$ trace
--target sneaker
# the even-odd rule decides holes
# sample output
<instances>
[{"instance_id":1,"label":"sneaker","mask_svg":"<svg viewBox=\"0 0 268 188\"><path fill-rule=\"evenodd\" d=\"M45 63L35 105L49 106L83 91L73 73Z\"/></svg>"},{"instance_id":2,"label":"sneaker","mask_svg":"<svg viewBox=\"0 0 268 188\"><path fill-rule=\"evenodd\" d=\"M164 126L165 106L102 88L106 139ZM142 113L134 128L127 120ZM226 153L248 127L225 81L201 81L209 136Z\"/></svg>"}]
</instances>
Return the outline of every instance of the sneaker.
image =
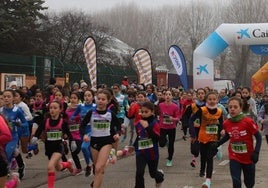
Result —
<instances>
[{"instance_id":1,"label":"sneaker","mask_svg":"<svg viewBox=\"0 0 268 188\"><path fill-rule=\"evenodd\" d=\"M81 169L75 169L73 175L76 176L81 175L83 172L83 170Z\"/></svg>"},{"instance_id":2,"label":"sneaker","mask_svg":"<svg viewBox=\"0 0 268 188\"><path fill-rule=\"evenodd\" d=\"M156 188L160 188L162 184L163 180L162 182L156 183L155 186ZM163 176L164 179L164 173L162 169L158 169L158 173L159 171Z\"/></svg>"},{"instance_id":3,"label":"sneaker","mask_svg":"<svg viewBox=\"0 0 268 188\"><path fill-rule=\"evenodd\" d=\"M197 165L197 164L196 160L192 160L190 164L194 169Z\"/></svg>"},{"instance_id":4,"label":"sneaker","mask_svg":"<svg viewBox=\"0 0 268 188\"><path fill-rule=\"evenodd\" d=\"M199 175L201 177L205 177L205 173L204 172L200 172Z\"/></svg>"},{"instance_id":5,"label":"sneaker","mask_svg":"<svg viewBox=\"0 0 268 188\"><path fill-rule=\"evenodd\" d=\"M87 177L91 175L92 175L92 166L86 166L85 171L85 176Z\"/></svg>"},{"instance_id":6,"label":"sneaker","mask_svg":"<svg viewBox=\"0 0 268 188\"><path fill-rule=\"evenodd\" d=\"M26 166L24 162L23 165L23 166L18 169L19 177L19 179L22 179L24 177L25 173L25 166Z\"/></svg>"},{"instance_id":7,"label":"sneaker","mask_svg":"<svg viewBox=\"0 0 268 188\"><path fill-rule=\"evenodd\" d=\"M184 135L182 138L184 141L187 141L187 136Z\"/></svg>"},{"instance_id":8,"label":"sneaker","mask_svg":"<svg viewBox=\"0 0 268 188\"><path fill-rule=\"evenodd\" d=\"M18 186L20 182L19 173L13 172L11 175L11 180L14 180L16 182L14 186L14 188L18 187Z\"/></svg>"},{"instance_id":9,"label":"sneaker","mask_svg":"<svg viewBox=\"0 0 268 188\"><path fill-rule=\"evenodd\" d=\"M167 167L171 167L172 165L172 161L167 159L166 164Z\"/></svg>"},{"instance_id":10,"label":"sneaker","mask_svg":"<svg viewBox=\"0 0 268 188\"><path fill-rule=\"evenodd\" d=\"M206 181L206 183L205 181L202 185L202 188L210 188L210 183Z\"/></svg>"},{"instance_id":11,"label":"sneaker","mask_svg":"<svg viewBox=\"0 0 268 188\"><path fill-rule=\"evenodd\" d=\"M115 152L115 149L112 148L109 155L109 161L111 164L115 164L115 163L117 159Z\"/></svg>"},{"instance_id":12,"label":"sneaker","mask_svg":"<svg viewBox=\"0 0 268 188\"><path fill-rule=\"evenodd\" d=\"M68 171L72 174L74 173L74 169L73 166L74 166L72 158L71 160L70 158L67 162L69 163L68 168L67 166Z\"/></svg>"},{"instance_id":13,"label":"sneaker","mask_svg":"<svg viewBox=\"0 0 268 188\"><path fill-rule=\"evenodd\" d=\"M11 170L15 170L17 167L17 163L15 158L13 158L11 162L10 168Z\"/></svg>"}]
</instances>

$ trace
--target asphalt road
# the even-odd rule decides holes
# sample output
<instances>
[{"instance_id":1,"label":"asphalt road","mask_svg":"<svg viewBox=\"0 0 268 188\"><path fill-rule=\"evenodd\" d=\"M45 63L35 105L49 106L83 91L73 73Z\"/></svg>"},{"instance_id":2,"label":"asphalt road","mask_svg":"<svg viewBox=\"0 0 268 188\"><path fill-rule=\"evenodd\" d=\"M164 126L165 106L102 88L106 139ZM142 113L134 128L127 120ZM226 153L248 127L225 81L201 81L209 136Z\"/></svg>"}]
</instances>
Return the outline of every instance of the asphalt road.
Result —
<instances>
[{"instance_id":1,"label":"asphalt road","mask_svg":"<svg viewBox=\"0 0 268 188\"><path fill-rule=\"evenodd\" d=\"M163 188L199 188L206 179L199 177L199 165L195 168L190 167L190 162L192 158L189 148L189 141L185 141L181 139L182 137L181 130L178 129L176 138L174 158L172 167L166 167L165 165L167 154L167 148L161 148L160 152L159 169L163 169L165 176L165 180L162 185ZM105 172L102 187L105 188L133 188L135 181L135 155L118 160L115 165L109 165ZM33 156L31 159L26 159L24 154L24 160L26 164L26 170L25 177L23 178L19 187L24 188L47 188L47 166L48 160L44 154L43 143L40 143L40 152L37 156ZM232 186L229 170L228 159L226 150L227 148L227 143L223 147L223 159L221 160L214 159L214 170L212 180L211 188L231 188ZM86 178L84 174L77 176L71 176L66 172L57 172L56 177L55 188L67 188L71 187L78 188L89 188L93 177L91 176ZM263 137L263 142L259 161L256 168L256 181L255 188L264 188L268 186L268 147L264 138ZM149 188L155 187L155 182L149 175L148 171L146 171L145 178L146 187ZM80 157L82 166L85 166L83 158L80 152ZM128 141L120 144L122 148Z\"/></svg>"}]
</instances>

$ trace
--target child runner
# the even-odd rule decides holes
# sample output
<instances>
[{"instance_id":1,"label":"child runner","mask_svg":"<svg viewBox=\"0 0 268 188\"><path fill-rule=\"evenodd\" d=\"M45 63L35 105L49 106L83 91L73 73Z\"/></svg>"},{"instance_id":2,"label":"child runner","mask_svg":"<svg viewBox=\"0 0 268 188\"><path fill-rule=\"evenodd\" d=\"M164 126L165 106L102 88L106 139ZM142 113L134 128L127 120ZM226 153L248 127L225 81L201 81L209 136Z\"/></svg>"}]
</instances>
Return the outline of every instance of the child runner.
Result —
<instances>
[{"instance_id":1,"label":"child runner","mask_svg":"<svg viewBox=\"0 0 268 188\"><path fill-rule=\"evenodd\" d=\"M76 110L71 117L71 120L75 120L76 115L80 115L80 122L82 122L86 115L88 111L93 110L96 108L96 104L92 101L94 101L94 91L89 89L87 89L84 93L84 100L83 104L79 104ZM90 125L87 125L85 128L85 134L84 132L80 134L82 136L83 140L81 147L82 152L86 163L85 174L86 178L87 177L93 174L92 173L93 169L91 164L90 161L92 158L90 150L90 129Z\"/></svg>"},{"instance_id":2,"label":"child runner","mask_svg":"<svg viewBox=\"0 0 268 188\"><path fill-rule=\"evenodd\" d=\"M0 112L5 118L8 122L8 124L11 130L12 136L12 140L6 144L6 149L7 157L10 164L11 161L14 156L19 167L18 171L19 175L19 178L22 179L25 173L25 165L17 147L19 137L18 136L18 127L22 126L23 127L28 127L28 122L27 122L21 109L15 106L14 105L13 103L15 95L15 91L13 90L5 90L3 93L4 102L4 106Z\"/></svg>"},{"instance_id":3,"label":"child runner","mask_svg":"<svg viewBox=\"0 0 268 188\"><path fill-rule=\"evenodd\" d=\"M119 140L119 134L121 130L121 126L115 114L106 108L111 99L111 93L107 90L100 90L97 94L97 102L96 100L97 105L96 109L88 112L82 122L81 127L81 131L82 135L85 135L85 128L89 123L91 127L91 136L90 138L91 152L93 159L95 169L95 173L93 187L97 188L101 187L104 171L107 161L109 155L112 148L112 143Z\"/></svg>"},{"instance_id":4,"label":"child runner","mask_svg":"<svg viewBox=\"0 0 268 188\"><path fill-rule=\"evenodd\" d=\"M26 103L23 102L23 99L25 94L20 90L15 90L14 104L21 109L28 123L28 126L26 127L19 127L18 129L18 133L21 146L22 153L27 153L27 145L28 147L30 133L29 124L32 124L33 117L31 113L29 108Z\"/></svg>"},{"instance_id":5,"label":"child runner","mask_svg":"<svg viewBox=\"0 0 268 188\"><path fill-rule=\"evenodd\" d=\"M189 122L190 117L198 111L201 107L205 105L205 90L202 88L198 88L196 94L197 97L192 104L187 107L185 113L182 115L184 116L183 119L188 119ZM193 141L195 142L191 142L191 146L190 147L191 153L193 156L193 158L190 164L192 167L196 167L197 163L197 158L199 155L199 141L197 140ZM193 125L191 125L195 128L196 139L198 136L200 125L200 119L196 119Z\"/></svg>"},{"instance_id":6,"label":"child runner","mask_svg":"<svg viewBox=\"0 0 268 188\"><path fill-rule=\"evenodd\" d=\"M146 102L141 105L141 113L142 119L135 125L137 136L134 144L136 153L136 171L135 184L135 188L145 188L144 182L144 178L145 168L148 164L149 172L150 176L155 179L156 187L160 187L164 180L164 176L163 171L159 170L158 171L159 151L158 142L160 135L160 127L154 115L154 104L150 102Z\"/></svg>"},{"instance_id":7,"label":"child runner","mask_svg":"<svg viewBox=\"0 0 268 188\"><path fill-rule=\"evenodd\" d=\"M242 98L244 103L243 108L243 113L247 115L247 116L252 118L255 121L257 121L257 111L256 102L251 96L251 89L248 87L243 87L242 90Z\"/></svg>"},{"instance_id":8,"label":"child runner","mask_svg":"<svg viewBox=\"0 0 268 188\"><path fill-rule=\"evenodd\" d=\"M8 181L7 182L8 168L8 162L7 157L5 151L5 147L8 142L12 140L11 133L6 121L5 120L0 114L0 170L0 187L3 188L12 188L17 187L17 186L19 183L19 176L16 172L11 175L11 179Z\"/></svg>"},{"instance_id":9,"label":"child runner","mask_svg":"<svg viewBox=\"0 0 268 188\"><path fill-rule=\"evenodd\" d=\"M244 178L244 183L247 188L253 188L255 183L255 165L258 161L262 138L257 126L254 121L250 118L245 116L242 112L242 108L243 102L241 98L235 97L229 98L228 107L229 115L227 120L224 122L223 127L226 132L224 137L217 143L216 147L224 143L229 139L228 153L230 161L230 171L232 179L233 184L233 188L241 188L242 184L241 179L241 173L243 170ZM254 147L253 134L256 139L256 144L254 149Z\"/></svg>"},{"instance_id":10,"label":"child runner","mask_svg":"<svg viewBox=\"0 0 268 188\"><path fill-rule=\"evenodd\" d=\"M192 144L197 138L200 144L200 153L201 159L200 172L199 176L204 178L206 169L206 181L202 184L202 188L210 188L211 180L213 169L213 158L215 154L216 156L217 151L212 149L212 145L219 139L220 133L222 129L222 121L223 123L222 111L219 107L217 109L218 97L217 93L213 92L210 92L205 96L206 106L201 107L190 119L191 132L190 130ZM195 130L193 126L196 119L200 119L200 127L199 132L197 137Z\"/></svg>"},{"instance_id":11,"label":"child runner","mask_svg":"<svg viewBox=\"0 0 268 188\"><path fill-rule=\"evenodd\" d=\"M73 138L73 141L69 142L69 145L71 152L72 157L76 167L76 169L73 174L74 175L79 175L82 173L82 169L78 154L80 153L82 141L79 129L80 125L80 117L79 115L75 116L74 120L71 120L70 118L76 109L79 102L79 93L77 92L72 92L70 96L70 103L69 103L65 113L66 113L69 127L71 133Z\"/></svg>"},{"instance_id":12,"label":"child runner","mask_svg":"<svg viewBox=\"0 0 268 188\"><path fill-rule=\"evenodd\" d=\"M265 134L267 145L268 143L268 95L264 95L263 97L264 103L261 107L261 108L258 114L258 120L261 125L261 130L263 130L264 136Z\"/></svg>"},{"instance_id":13,"label":"child runner","mask_svg":"<svg viewBox=\"0 0 268 188\"><path fill-rule=\"evenodd\" d=\"M63 139L63 135L66 134L71 142L73 141L72 135L70 132L68 125L64 120L62 116L62 105L63 104L58 101L54 101L50 103L49 110L49 117L45 119L44 123L40 126L38 128L35 135L31 140L31 143L34 144L36 143L43 130L44 130L46 134L45 147L45 153L49 160L48 167L48 188L52 188L54 187L55 177L55 173L56 171L60 171L65 168L67 168L72 175L74 171L72 161L62 162L60 161L64 153L64 148L62 140Z\"/></svg>"},{"instance_id":14,"label":"child runner","mask_svg":"<svg viewBox=\"0 0 268 188\"><path fill-rule=\"evenodd\" d=\"M179 111L178 106L174 103L172 101L173 98L171 90L167 90L164 95L165 101L159 104L159 108L160 114L159 118L160 130L159 146L162 147L166 146L167 140L166 136L168 136L168 156L166 162L166 166L171 167L172 165L172 160L174 152L174 145L176 134L176 124L179 119Z\"/></svg>"}]
</instances>

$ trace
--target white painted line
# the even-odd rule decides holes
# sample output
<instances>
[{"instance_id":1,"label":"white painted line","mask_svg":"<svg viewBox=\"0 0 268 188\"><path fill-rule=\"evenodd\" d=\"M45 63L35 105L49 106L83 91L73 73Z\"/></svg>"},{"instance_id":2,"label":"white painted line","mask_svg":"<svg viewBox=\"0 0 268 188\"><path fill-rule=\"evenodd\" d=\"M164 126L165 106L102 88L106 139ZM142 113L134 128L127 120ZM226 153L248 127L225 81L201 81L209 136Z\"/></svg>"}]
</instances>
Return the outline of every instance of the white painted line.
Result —
<instances>
[{"instance_id":1,"label":"white painted line","mask_svg":"<svg viewBox=\"0 0 268 188\"><path fill-rule=\"evenodd\" d=\"M229 163L229 160L225 160L220 163L218 164L221 166L223 166Z\"/></svg>"}]
</instances>

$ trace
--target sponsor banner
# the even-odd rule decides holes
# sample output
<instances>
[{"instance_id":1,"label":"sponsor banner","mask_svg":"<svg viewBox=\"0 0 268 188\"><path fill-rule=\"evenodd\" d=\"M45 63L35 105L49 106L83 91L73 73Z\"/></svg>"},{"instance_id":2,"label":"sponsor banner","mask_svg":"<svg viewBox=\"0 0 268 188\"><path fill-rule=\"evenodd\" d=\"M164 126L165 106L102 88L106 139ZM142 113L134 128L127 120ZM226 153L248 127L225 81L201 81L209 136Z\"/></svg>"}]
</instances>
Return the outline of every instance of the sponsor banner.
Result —
<instances>
[{"instance_id":1,"label":"sponsor banner","mask_svg":"<svg viewBox=\"0 0 268 188\"><path fill-rule=\"evenodd\" d=\"M87 66L90 80L91 82L91 86L94 88L98 87L97 86L97 73L96 56L96 47L94 39L91 37L90 37L85 41L83 50L86 61Z\"/></svg>"},{"instance_id":2,"label":"sponsor banner","mask_svg":"<svg viewBox=\"0 0 268 188\"><path fill-rule=\"evenodd\" d=\"M253 53L260 55L268 55L268 45L251 45L250 48Z\"/></svg>"},{"instance_id":3,"label":"sponsor banner","mask_svg":"<svg viewBox=\"0 0 268 188\"><path fill-rule=\"evenodd\" d=\"M151 57L148 51L144 49L137 49L133 56L133 60L137 68L138 72L139 83L142 84L142 83L146 85L152 83L152 68L151 63L152 65L151 58Z\"/></svg>"},{"instance_id":4,"label":"sponsor banner","mask_svg":"<svg viewBox=\"0 0 268 188\"><path fill-rule=\"evenodd\" d=\"M187 68L185 58L182 51L181 50L178 46L174 45L172 45L169 49L168 53L172 63L180 79L183 86L184 90L188 90L188 83L187 72Z\"/></svg>"}]
</instances>

